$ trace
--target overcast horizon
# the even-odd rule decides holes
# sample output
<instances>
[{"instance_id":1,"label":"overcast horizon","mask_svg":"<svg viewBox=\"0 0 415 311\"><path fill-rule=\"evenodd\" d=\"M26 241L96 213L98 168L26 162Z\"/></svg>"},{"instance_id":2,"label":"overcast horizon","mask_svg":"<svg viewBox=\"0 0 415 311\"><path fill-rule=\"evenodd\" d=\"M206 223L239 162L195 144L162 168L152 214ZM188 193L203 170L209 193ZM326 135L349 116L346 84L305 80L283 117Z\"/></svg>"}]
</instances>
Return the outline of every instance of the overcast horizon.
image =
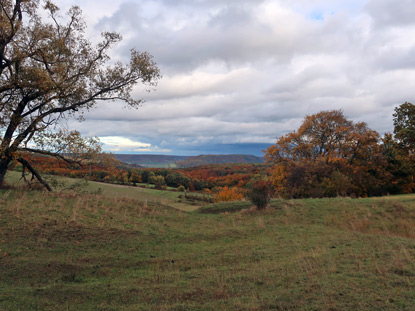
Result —
<instances>
[{"instance_id":1,"label":"overcast horizon","mask_svg":"<svg viewBox=\"0 0 415 311\"><path fill-rule=\"evenodd\" d=\"M123 103L100 103L96 109L86 113L84 122L69 121L68 126L79 130L84 136L98 136L104 144L104 150L116 153L133 153L179 155L220 154L250 154L262 156L262 150L275 142L277 137L297 129L305 116L324 110L342 109L346 117L356 122L363 121L382 135L393 130L392 115L395 107L407 101L413 102L415 89L415 0L403 0L399 2L388 0L347 1L335 0L237 0L222 1L214 0L122 0L118 1L100 0L56 0L57 4L65 11L72 5L80 5L88 26L87 33L89 38L96 39L102 31L117 31L123 36L123 41L112 50L113 60L128 62L130 48L149 52L157 63L163 76L154 92L146 93L140 86L134 89L133 96L145 99L145 103L138 110L122 109Z\"/></svg>"}]
</instances>

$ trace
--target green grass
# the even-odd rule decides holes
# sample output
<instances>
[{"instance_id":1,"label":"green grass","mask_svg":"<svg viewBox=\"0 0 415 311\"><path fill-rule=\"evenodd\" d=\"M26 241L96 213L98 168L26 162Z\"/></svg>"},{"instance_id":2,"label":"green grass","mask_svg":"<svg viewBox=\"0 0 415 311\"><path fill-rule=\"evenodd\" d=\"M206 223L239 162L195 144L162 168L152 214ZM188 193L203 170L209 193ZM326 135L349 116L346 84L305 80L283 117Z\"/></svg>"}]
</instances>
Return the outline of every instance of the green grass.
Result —
<instances>
[{"instance_id":1,"label":"green grass","mask_svg":"<svg viewBox=\"0 0 415 311\"><path fill-rule=\"evenodd\" d=\"M205 203L198 201L185 200L183 192L156 190L153 186L146 188L111 184L89 181L85 184L82 180L59 176L50 176L46 175L45 179L52 185L57 182L57 184L53 189L58 192L67 191L66 189L70 188L71 186L79 184L77 191L82 190L82 192L93 193L102 193L104 196L114 198L125 198L138 199L144 202L158 203L170 206L183 211L194 211L206 204ZM20 172L9 171L6 176L6 182L13 186L23 185ZM147 184L139 184L142 186ZM173 188L168 189L173 191Z\"/></svg>"},{"instance_id":2,"label":"green grass","mask_svg":"<svg viewBox=\"0 0 415 311\"><path fill-rule=\"evenodd\" d=\"M182 212L160 202L137 198L96 194L82 195L0 190L0 310L270 310L412 310L415 303L415 196L410 196L364 199L275 200L269 208L262 211L247 209L236 211L238 203L215 205L233 207L221 214Z\"/></svg>"}]
</instances>

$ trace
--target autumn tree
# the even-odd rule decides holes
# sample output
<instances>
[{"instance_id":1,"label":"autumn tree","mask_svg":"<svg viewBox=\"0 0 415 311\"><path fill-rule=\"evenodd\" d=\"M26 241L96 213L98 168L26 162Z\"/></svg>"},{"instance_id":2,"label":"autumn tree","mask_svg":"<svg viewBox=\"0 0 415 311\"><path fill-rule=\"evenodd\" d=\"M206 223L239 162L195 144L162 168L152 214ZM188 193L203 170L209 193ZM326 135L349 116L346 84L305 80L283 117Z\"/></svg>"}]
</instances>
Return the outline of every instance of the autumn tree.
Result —
<instances>
[{"instance_id":1,"label":"autumn tree","mask_svg":"<svg viewBox=\"0 0 415 311\"><path fill-rule=\"evenodd\" d=\"M103 33L101 42L95 45L85 38L85 25L80 8L76 6L72 7L65 16L60 15L59 9L52 1L26 0L2 0L0 6L0 131L0 183L3 182L9 164L14 160L19 161L41 180L34 167L23 158L22 152L40 153L60 157L77 154L79 156L97 152L97 144L82 138L78 133L67 130L60 130L63 121L71 117L82 119L82 113L103 101L124 101L126 106L137 107L143 100L130 97L130 93L133 86L139 83L144 84L149 88L154 87L160 77L159 70L149 53L131 50L130 62L126 65L116 62L110 64L109 49L122 38L118 33L107 32ZM66 160L79 162L79 158Z\"/></svg>"},{"instance_id":2,"label":"autumn tree","mask_svg":"<svg viewBox=\"0 0 415 311\"><path fill-rule=\"evenodd\" d=\"M369 129L364 122L355 123L345 117L340 109L339 110L323 111L313 115L306 116L298 130L279 137L276 144L269 147L266 151L266 158L269 163L274 163L275 167L272 179L275 188L280 194L292 197L300 197L311 196L315 197L341 195L361 195L376 194L383 191L384 183L386 176L381 164L384 160L379 142L380 137L376 131Z\"/></svg>"},{"instance_id":3,"label":"autumn tree","mask_svg":"<svg viewBox=\"0 0 415 311\"><path fill-rule=\"evenodd\" d=\"M323 111L313 115L306 116L299 129L279 138L276 144L268 148L266 152L266 156L267 160L272 162L279 161L283 162L288 160L299 161L309 160L314 161L318 160L323 160L327 163L336 161L340 158L353 158L360 157L359 152L363 152L359 147L363 142L367 145L376 145L379 137L378 133L368 128L366 124L362 122L355 124L351 121L345 118L341 110L334 110L330 111Z\"/></svg>"}]
</instances>

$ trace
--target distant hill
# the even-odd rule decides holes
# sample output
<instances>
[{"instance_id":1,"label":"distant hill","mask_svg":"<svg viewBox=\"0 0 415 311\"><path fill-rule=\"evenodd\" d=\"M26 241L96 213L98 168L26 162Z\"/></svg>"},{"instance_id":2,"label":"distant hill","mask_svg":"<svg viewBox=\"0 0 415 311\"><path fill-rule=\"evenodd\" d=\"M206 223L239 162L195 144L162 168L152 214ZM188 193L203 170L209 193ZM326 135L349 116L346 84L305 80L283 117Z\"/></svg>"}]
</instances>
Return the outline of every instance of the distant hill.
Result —
<instances>
[{"instance_id":1,"label":"distant hill","mask_svg":"<svg viewBox=\"0 0 415 311\"><path fill-rule=\"evenodd\" d=\"M180 167L190 167L203 165L214 164L238 163L264 163L265 159L262 157L258 157L251 155L240 155L237 154L233 155L205 155L193 156L181 161L175 163Z\"/></svg>"},{"instance_id":2,"label":"distant hill","mask_svg":"<svg viewBox=\"0 0 415 311\"><path fill-rule=\"evenodd\" d=\"M177 167L176 162L179 161L185 160L189 157L185 156L156 155L144 154L114 154L115 158L120 161L129 164L138 165L143 167L166 168L173 167Z\"/></svg>"},{"instance_id":3,"label":"distant hill","mask_svg":"<svg viewBox=\"0 0 415 311\"><path fill-rule=\"evenodd\" d=\"M144 167L162 168L189 167L212 164L241 163L264 163L265 159L262 157L258 157L251 155L243 155L239 154L229 155L210 155L188 156L153 155L120 154L113 155L120 161L129 164L138 165Z\"/></svg>"}]
</instances>

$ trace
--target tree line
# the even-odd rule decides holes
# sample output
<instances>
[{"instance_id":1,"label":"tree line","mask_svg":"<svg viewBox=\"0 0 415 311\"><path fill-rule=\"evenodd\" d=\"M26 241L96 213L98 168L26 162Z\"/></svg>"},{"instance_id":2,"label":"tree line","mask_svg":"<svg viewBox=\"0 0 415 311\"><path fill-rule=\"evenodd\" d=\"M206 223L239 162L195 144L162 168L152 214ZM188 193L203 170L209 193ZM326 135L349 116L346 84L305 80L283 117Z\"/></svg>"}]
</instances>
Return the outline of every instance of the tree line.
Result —
<instances>
[{"instance_id":1,"label":"tree line","mask_svg":"<svg viewBox=\"0 0 415 311\"><path fill-rule=\"evenodd\" d=\"M29 162L36 163L38 172L42 174L63 176L86 179L93 181L133 186L143 186L152 185L157 189L177 188L183 191L202 191L209 194L215 194L223 191L221 198L227 198L220 201L234 199L240 197L240 190L236 191L236 189L243 189L250 185L257 180L267 180L271 173L270 166L263 164L215 164L196 167L177 169L153 168L138 168L129 166L115 160L109 156L105 157L105 161L95 162L87 162L80 165L63 161L50 156L40 155L32 153L27 153L22 156ZM11 164L10 169L21 172L23 177L30 172L25 171L20 162L15 161ZM232 195L228 193L238 193L238 196Z\"/></svg>"}]
</instances>

